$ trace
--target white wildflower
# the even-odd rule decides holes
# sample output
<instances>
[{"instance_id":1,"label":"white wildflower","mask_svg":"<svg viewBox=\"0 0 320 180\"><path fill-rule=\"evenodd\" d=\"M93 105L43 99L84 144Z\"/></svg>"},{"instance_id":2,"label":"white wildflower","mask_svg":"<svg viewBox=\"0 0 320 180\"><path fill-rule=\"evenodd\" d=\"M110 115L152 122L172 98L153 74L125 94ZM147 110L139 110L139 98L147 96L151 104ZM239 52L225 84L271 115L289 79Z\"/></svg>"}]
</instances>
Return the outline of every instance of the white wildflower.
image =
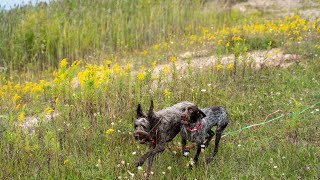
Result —
<instances>
[{"instance_id":1,"label":"white wildflower","mask_svg":"<svg viewBox=\"0 0 320 180\"><path fill-rule=\"evenodd\" d=\"M131 177L134 177L135 175L133 172L132 174L129 170L127 171Z\"/></svg>"},{"instance_id":2,"label":"white wildflower","mask_svg":"<svg viewBox=\"0 0 320 180\"><path fill-rule=\"evenodd\" d=\"M172 151L175 156L177 153L177 151Z\"/></svg>"}]
</instances>

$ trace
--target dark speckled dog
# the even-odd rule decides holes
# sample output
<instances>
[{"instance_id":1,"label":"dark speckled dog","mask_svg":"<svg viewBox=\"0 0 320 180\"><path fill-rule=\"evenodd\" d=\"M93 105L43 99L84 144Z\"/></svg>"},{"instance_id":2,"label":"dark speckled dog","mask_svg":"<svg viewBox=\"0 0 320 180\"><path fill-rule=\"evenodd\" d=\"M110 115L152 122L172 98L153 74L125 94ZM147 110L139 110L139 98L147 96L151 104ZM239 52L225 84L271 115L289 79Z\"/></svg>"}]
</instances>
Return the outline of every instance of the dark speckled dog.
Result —
<instances>
[{"instance_id":1,"label":"dark speckled dog","mask_svg":"<svg viewBox=\"0 0 320 180\"><path fill-rule=\"evenodd\" d=\"M142 156L135 162L136 166L140 166L144 163L147 158L148 160L148 164L146 174L148 179L150 174L151 168L155 154L164 151L166 143L171 141L180 131L181 125L181 118L185 110L189 107L194 107L195 105L190 102L182 102L156 112L153 111L154 105L152 100L148 114L143 113L140 103L137 108L137 114L136 119L134 122L134 136L137 141L138 139L141 144L149 144L150 150Z\"/></svg>"},{"instance_id":2,"label":"dark speckled dog","mask_svg":"<svg viewBox=\"0 0 320 180\"><path fill-rule=\"evenodd\" d=\"M215 106L208 108L200 109L196 106L192 106L186 108L181 118L182 127L180 133L182 137L182 152L184 156L186 152L186 141L188 140L197 145L197 151L194 157L194 162L197 163L199 155L201 151L202 146L207 147L215 133L211 130L213 126L217 126L216 134L214 151L208 156L206 160L206 164L210 163L211 161L218 151L218 147L220 139L221 139L222 133L227 126L229 122L227 117L227 113L224 107L219 106ZM189 165L192 166L192 164Z\"/></svg>"}]
</instances>

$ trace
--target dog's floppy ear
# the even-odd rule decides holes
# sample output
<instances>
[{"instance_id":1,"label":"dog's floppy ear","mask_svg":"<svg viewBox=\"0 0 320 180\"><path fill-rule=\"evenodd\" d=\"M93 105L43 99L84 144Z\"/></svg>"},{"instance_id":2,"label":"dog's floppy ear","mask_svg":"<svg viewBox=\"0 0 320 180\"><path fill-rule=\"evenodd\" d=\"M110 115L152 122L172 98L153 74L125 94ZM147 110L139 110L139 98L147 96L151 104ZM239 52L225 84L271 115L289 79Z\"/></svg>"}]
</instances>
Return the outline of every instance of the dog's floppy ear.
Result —
<instances>
[{"instance_id":1,"label":"dog's floppy ear","mask_svg":"<svg viewBox=\"0 0 320 180\"><path fill-rule=\"evenodd\" d=\"M198 108L200 115L201 113L202 118L206 117L205 113L204 113L199 109Z\"/></svg>"},{"instance_id":2,"label":"dog's floppy ear","mask_svg":"<svg viewBox=\"0 0 320 180\"><path fill-rule=\"evenodd\" d=\"M143 112L142 111L141 105L139 103L136 111L137 114L136 115L137 118L144 117L145 116Z\"/></svg>"}]
</instances>

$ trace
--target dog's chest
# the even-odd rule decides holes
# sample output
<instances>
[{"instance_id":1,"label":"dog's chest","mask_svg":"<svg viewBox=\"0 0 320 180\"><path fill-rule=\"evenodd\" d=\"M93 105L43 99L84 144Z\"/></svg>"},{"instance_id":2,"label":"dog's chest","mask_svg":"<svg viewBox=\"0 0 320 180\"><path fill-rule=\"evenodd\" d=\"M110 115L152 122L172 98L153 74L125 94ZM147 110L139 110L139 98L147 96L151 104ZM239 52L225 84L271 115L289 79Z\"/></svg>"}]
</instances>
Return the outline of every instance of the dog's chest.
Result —
<instances>
[{"instance_id":1,"label":"dog's chest","mask_svg":"<svg viewBox=\"0 0 320 180\"><path fill-rule=\"evenodd\" d=\"M188 127L184 126L183 125L180 132L182 137L182 138L187 139L187 140L197 144L203 144L203 143L209 135L207 131L207 126L206 122L203 122L202 127L193 132L190 131L190 129L193 129L195 125L191 126L189 130L188 131Z\"/></svg>"}]
</instances>

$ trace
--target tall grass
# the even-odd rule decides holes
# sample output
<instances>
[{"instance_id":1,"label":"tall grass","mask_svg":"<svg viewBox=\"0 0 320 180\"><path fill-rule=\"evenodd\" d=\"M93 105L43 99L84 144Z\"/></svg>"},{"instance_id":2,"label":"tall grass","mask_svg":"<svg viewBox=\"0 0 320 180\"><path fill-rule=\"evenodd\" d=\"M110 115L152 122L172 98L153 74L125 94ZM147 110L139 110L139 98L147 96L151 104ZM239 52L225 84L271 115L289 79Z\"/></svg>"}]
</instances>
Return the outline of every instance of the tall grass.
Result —
<instances>
[{"instance_id":1,"label":"tall grass","mask_svg":"<svg viewBox=\"0 0 320 180\"><path fill-rule=\"evenodd\" d=\"M4 61L10 69L24 69L37 68L44 69L52 67L57 67L59 59L65 58L74 59L88 59L88 56L93 56L99 59L105 59L111 55L146 48L151 45L162 42L168 42L173 39L177 39L198 32L200 26L217 28L222 26L226 19L235 19L226 14L218 16L215 12L203 13L204 1L200 0L192 1L182 1L178 0L170 1L157 1L141 0L137 1L127 0L122 1L112 0L97 0L91 1L85 0L81 1L75 0L63 0L61 1L52 1L49 5L42 3L35 7L30 5L20 8L16 8L9 11L1 11L0 14L1 23L0 28L0 59Z\"/></svg>"},{"instance_id":2,"label":"tall grass","mask_svg":"<svg viewBox=\"0 0 320 180\"><path fill-rule=\"evenodd\" d=\"M141 103L145 112L152 97L155 102L155 109L161 109L181 101L192 101L200 107L215 105L224 105L229 112L230 124L226 131L236 130L247 125L266 120L267 115L280 109L283 114L297 112L302 108L319 101L320 54L319 37L319 20L309 21L298 16L291 16L275 21L259 20L255 21L234 11L217 13L203 11L206 1L132 1L103 0L99 1L62 0L53 2L49 5L41 4L36 7L29 6L0 13L0 62L7 65L10 72L6 74L0 73L0 179L20 179L24 178L43 179L131 179L143 179L143 170L134 167L133 162L147 150L146 146L139 145L132 136L132 122L137 104ZM226 136L220 144L220 150L211 165L205 166L203 161L212 149L212 145L201 154L199 166L192 171L186 168L189 159L184 159L176 146L179 145L179 136L170 144L166 151L155 159L152 179L315 179L319 178L319 135L318 125L319 107L317 106L302 114L253 129L231 136ZM301 54L300 60L287 68L272 67L254 68L254 61L247 56L249 50L269 50L274 47L284 47L289 52ZM194 60L192 56L185 59L178 56L179 50L187 51L195 47L210 51L217 55L218 61L200 69L194 68L190 65ZM27 82L14 78L19 70L43 70L48 68L54 72L40 79L36 74L31 74ZM223 54L234 56L234 62L222 63ZM185 73L176 67L184 60L189 63ZM162 60L171 64L158 69L157 63ZM133 69L133 65L141 69ZM36 117L37 123L32 123Z\"/></svg>"}]
</instances>

